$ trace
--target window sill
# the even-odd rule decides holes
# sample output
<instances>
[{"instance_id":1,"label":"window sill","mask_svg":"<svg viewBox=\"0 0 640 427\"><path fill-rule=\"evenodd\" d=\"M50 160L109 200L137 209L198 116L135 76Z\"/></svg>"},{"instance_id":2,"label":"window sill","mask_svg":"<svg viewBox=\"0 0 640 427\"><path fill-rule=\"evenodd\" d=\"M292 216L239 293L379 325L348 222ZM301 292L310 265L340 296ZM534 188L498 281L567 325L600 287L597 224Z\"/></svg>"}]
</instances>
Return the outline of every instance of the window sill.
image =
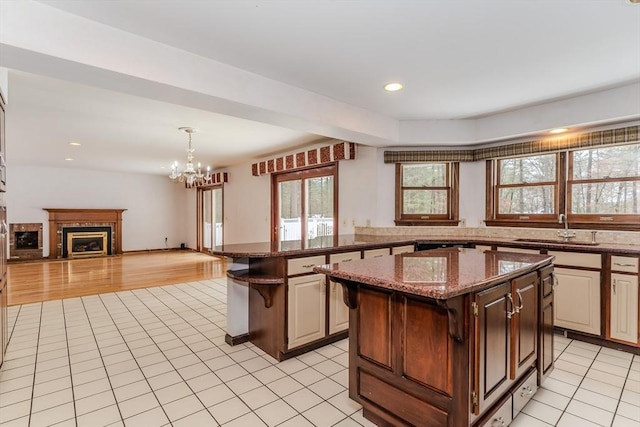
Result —
<instances>
[{"instance_id":1,"label":"window sill","mask_svg":"<svg viewBox=\"0 0 640 427\"><path fill-rule=\"evenodd\" d=\"M620 222L575 222L569 221L569 229L609 230L622 231L640 231L640 223ZM515 220L485 220L484 222L487 227L517 227L540 228L562 228L565 226L555 221L537 221Z\"/></svg>"},{"instance_id":2,"label":"window sill","mask_svg":"<svg viewBox=\"0 0 640 427\"><path fill-rule=\"evenodd\" d=\"M458 226L459 222L458 220L410 220L408 219L404 220L395 220L395 225L398 226Z\"/></svg>"}]
</instances>

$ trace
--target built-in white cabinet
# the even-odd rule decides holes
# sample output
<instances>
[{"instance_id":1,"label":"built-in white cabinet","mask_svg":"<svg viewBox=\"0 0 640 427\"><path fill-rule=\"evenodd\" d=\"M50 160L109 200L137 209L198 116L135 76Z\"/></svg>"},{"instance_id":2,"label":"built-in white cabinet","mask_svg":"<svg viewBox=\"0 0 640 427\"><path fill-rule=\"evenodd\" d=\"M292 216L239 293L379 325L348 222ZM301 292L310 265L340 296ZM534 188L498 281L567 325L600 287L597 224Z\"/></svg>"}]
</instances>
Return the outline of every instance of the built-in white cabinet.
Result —
<instances>
[{"instance_id":1,"label":"built-in white cabinet","mask_svg":"<svg viewBox=\"0 0 640 427\"><path fill-rule=\"evenodd\" d=\"M328 285L329 289L329 304L328 308L329 318L329 335L349 329L349 309L344 302L342 285L330 280ZM360 251L357 252L352 252L335 254L329 255L329 263L347 263L361 258Z\"/></svg>"},{"instance_id":2,"label":"built-in white cabinet","mask_svg":"<svg viewBox=\"0 0 640 427\"><path fill-rule=\"evenodd\" d=\"M393 255L397 255L407 253L412 253L416 250L415 249L414 245L407 245L403 246L391 247L391 254Z\"/></svg>"},{"instance_id":3,"label":"built-in white cabinet","mask_svg":"<svg viewBox=\"0 0 640 427\"><path fill-rule=\"evenodd\" d=\"M363 257L364 259L375 258L384 257L382 256L390 255L390 248L379 248L381 249L377 249L365 250L363 253Z\"/></svg>"},{"instance_id":4,"label":"built-in white cabinet","mask_svg":"<svg viewBox=\"0 0 640 427\"><path fill-rule=\"evenodd\" d=\"M636 345L638 341L638 276L616 273L611 273L610 336L613 339L628 342Z\"/></svg>"},{"instance_id":5,"label":"built-in white cabinet","mask_svg":"<svg viewBox=\"0 0 640 427\"><path fill-rule=\"evenodd\" d=\"M638 277L639 265L639 258L635 257L619 256L612 255L610 265L611 271L609 283L610 299L609 338L623 342L632 345L638 345L638 292L639 282Z\"/></svg>"},{"instance_id":6,"label":"built-in white cabinet","mask_svg":"<svg viewBox=\"0 0 640 427\"><path fill-rule=\"evenodd\" d=\"M325 292L326 286L326 276L319 274L288 278L288 348L291 349L325 337L326 296Z\"/></svg>"},{"instance_id":7,"label":"built-in white cabinet","mask_svg":"<svg viewBox=\"0 0 640 427\"><path fill-rule=\"evenodd\" d=\"M601 335L600 284L600 272L556 267L554 272L557 282L555 293L554 325L560 327L596 335Z\"/></svg>"}]
</instances>

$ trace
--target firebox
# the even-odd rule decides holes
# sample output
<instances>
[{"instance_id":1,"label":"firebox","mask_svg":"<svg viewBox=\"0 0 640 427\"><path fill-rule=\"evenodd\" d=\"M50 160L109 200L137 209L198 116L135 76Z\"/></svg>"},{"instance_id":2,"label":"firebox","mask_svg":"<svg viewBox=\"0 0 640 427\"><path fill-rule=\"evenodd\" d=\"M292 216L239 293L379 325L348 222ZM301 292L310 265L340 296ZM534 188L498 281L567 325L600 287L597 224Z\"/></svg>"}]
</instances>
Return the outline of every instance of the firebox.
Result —
<instances>
[{"instance_id":1,"label":"firebox","mask_svg":"<svg viewBox=\"0 0 640 427\"><path fill-rule=\"evenodd\" d=\"M65 227L63 230L63 249L62 253L64 258L78 258L111 255L111 227Z\"/></svg>"},{"instance_id":2,"label":"firebox","mask_svg":"<svg viewBox=\"0 0 640 427\"><path fill-rule=\"evenodd\" d=\"M15 249L21 250L38 249L39 247L39 231L18 231L14 233L15 243Z\"/></svg>"}]
</instances>

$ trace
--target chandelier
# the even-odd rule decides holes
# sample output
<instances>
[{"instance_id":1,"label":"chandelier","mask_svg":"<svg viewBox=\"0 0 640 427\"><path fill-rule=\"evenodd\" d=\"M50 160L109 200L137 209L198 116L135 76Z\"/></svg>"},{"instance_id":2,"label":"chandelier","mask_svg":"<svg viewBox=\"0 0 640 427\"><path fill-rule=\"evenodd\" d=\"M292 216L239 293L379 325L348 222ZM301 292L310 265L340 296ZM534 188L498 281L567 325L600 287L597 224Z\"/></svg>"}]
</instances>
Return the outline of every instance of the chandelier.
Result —
<instances>
[{"instance_id":1,"label":"chandelier","mask_svg":"<svg viewBox=\"0 0 640 427\"><path fill-rule=\"evenodd\" d=\"M176 160L171 167L171 173L169 177L174 183L185 183L188 185L196 185L203 184L211 178L210 167L207 165L206 175L202 173L200 163L198 163L197 168L194 168L193 158L194 158L193 154L194 150L192 147L192 135L196 131L190 127L180 127L179 130L188 133L188 139L187 160L186 167L181 171L178 170L178 163Z\"/></svg>"}]
</instances>

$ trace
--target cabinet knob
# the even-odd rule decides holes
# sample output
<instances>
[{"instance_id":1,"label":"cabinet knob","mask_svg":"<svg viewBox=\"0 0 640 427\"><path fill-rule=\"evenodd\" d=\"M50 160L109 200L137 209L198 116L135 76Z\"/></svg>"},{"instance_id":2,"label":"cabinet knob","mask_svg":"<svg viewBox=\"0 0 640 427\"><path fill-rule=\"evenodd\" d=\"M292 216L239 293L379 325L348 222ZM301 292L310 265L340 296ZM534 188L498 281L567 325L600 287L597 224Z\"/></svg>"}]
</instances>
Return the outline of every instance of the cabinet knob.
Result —
<instances>
[{"instance_id":1,"label":"cabinet knob","mask_svg":"<svg viewBox=\"0 0 640 427\"><path fill-rule=\"evenodd\" d=\"M505 421L503 417L498 417L500 418L494 418L494 419L491 425L493 427L500 427L505 426Z\"/></svg>"}]
</instances>

